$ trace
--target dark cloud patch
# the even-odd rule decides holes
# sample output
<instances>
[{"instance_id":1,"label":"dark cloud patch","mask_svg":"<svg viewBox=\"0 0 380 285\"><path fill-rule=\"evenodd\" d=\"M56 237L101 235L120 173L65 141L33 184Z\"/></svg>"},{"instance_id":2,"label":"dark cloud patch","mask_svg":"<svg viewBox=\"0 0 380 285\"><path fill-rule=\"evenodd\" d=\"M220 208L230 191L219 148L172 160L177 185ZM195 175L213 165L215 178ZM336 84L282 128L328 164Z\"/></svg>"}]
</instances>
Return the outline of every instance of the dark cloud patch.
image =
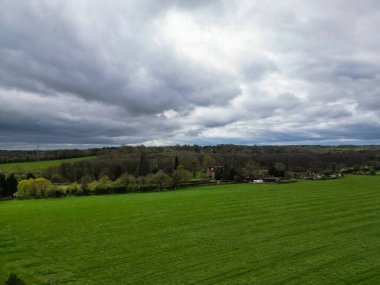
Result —
<instances>
[{"instance_id":1,"label":"dark cloud patch","mask_svg":"<svg viewBox=\"0 0 380 285\"><path fill-rule=\"evenodd\" d=\"M315 131L320 137L325 138L331 140L345 140L350 141L348 140L354 139L358 141L365 141L369 142L374 141L379 141L380 135L380 124L374 124L363 122L359 123L351 123L345 124L335 125L330 128L320 129ZM352 133L355 133L355 138L352 137Z\"/></svg>"},{"instance_id":2,"label":"dark cloud patch","mask_svg":"<svg viewBox=\"0 0 380 285\"><path fill-rule=\"evenodd\" d=\"M154 28L144 14L129 18L129 5L115 5L125 10L125 14L110 15L95 11L92 15L82 14L84 26L69 14L70 9L76 8L64 3L61 8L44 2L25 5L21 3L7 2L9 9L3 9L0 18L1 33L0 38L0 56L4 59L0 67L2 85L43 94L68 93L90 101L99 101L107 104L120 105L135 115L159 113L168 108L181 109L193 104L208 105L229 98L234 90L231 81L226 87L223 75L202 70L203 68L185 60L170 52L170 47L157 45L152 37L155 32ZM194 7L197 3L181 4L174 2L176 6ZM97 16L105 16L98 20ZM110 9L115 8L111 3ZM214 96L214 100L209 99Z\"/></svg>"},{"instance_id":3,"label":"dark cloud patch","mask_svg":"<svg viewBox=\"0 0 380 285\"><path fill-rule=\"evenodd\" d=\"M186 1L174 0L154 1L150 0L106 1L21 1L2 0L0 12L0 147L27 146L36 144L55 145L117 145L127 143L163 144L168 143L272 143L335 142L354 141L359 143L379 141L380 97L380 44L375 35L380 24L379 1L286 1L276 4L260 1Z\"/></svg>"}]
</instances>

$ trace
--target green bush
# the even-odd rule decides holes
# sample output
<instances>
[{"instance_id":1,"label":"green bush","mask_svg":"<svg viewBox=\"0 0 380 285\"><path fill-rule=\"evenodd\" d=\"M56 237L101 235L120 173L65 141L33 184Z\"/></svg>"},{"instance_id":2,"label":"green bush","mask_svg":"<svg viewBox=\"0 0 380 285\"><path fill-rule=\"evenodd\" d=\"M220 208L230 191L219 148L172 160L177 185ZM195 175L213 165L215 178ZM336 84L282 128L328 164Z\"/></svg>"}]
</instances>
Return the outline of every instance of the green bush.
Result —
<instances>
[{"instance_id":1,"label":"green bush","mask_svg":"<svg viewBox=\"0 0 380 285\"><path fill-rule=\"evenodd\" d=\"M139 186L139 192L149 192L155 190L159 189L158 188L157 185L153 184L143 184Z\"/></svg>"},{"instance_id":2,"label":"green bush","mask_svg":"<svg viewBox=\"0 0 380 285\"><path fill-rule=\"evenodd\" d=\"M83 188L83 185L82 187L83 193L86 194L93 194L95 193L95 189L96 189L99 183L97 183L99 182L95 180L89 183L88 184L86 189Z\"/></svg>"},{"instance_id":3,"label":"green bush","mask_svg":"<svg viewBox=\"0 0 380 285\"><path fill-rule=\"evenodd\" d=\"M103 185L99 185L95 188L94 193L95 194L100 195L104 194L108 194L110 193L110 189L107 187Z\"/></svg>"},{"instance_id":4,"label":"green bush","mask_svg":"<svg viewBox=\"0 0 380 285\"><path fill-rule=\"evenodd\" d=\"M171 188L173 185L173 179L162 171L163 170L159 170L152 178L152 181L156 186L157 189L160 190L164 188Z\"/></svg>"},{"instance_id":5,"label":"green bush","mask_svg":"<svg viewBox=\"0 0 380 285\"><path fill-rule=\"evenodd\" d=\"M61 176L59 174L55 174L49 179L54 183L61 183L65 182L65 179Z\"/></svg>"},{"instance_id":6,"label":"green bush","mask_svg":"<svg viewBox=\"0 0 380 285\"><path fill-rule=\"evenodd\" d=\"M53 189L46 194L48 195L44 197L58 198L66 196L66 192L61 188L55 188Z\"/></svg>"},{"instance_id":7,"label":"green bush","mask_svg":"<svg viewBox=\"0 0 380 285\"><path fill-rule=\"evenodd\" d=\"M136 178L133 176L127 173L123 173L118 179L112 183L113 192L116 193L123 193L130 192L128 189L128 185L133 184L131 185L136 184ZM134 186L130 187L133 188L133 187Z\"/></svg>"},{"instance_id":8,"label":"green bush","mask_svg":"<svg viewBox=\"0 0 380 285\"><path fill-rule=\"evenodd\" d=\"M111 180L110 180L108 176L104 176L100 178L96 186L95 185L94 193L97 194L108 194L113 192L113 184Z\"/></svg>"},{"instance_id":9,"label":"green bush","mask_svg":"<svg viewBox=\"0 0 380 285\"><path fill-rule=\"evenodd\" d=\"M67 187L66 192L68 195L72 195L79 196L83 194L82 190L79 184L76 181L74 182L70 185Z\"/></svg>"},{"instance_id":10,"label":"green bush","mask_svg":"<svg viewBox=\"0 0 380 285\"><path fill-rule=\"evenodd\" d=\"M192 176L190 172L184 169L182 168L184 167L179 166L177 170L174 171L172 175L173 183L174 186L181 185L179 184L184 183L190 181Z\"/></svg>"},{"instance_id":11,"label":"green bush","mask_svg":"<svg viewBox=\"0 0 380 285\"><path fill-rule=\"evenodd\" d=\"M130 183L132 184L128 184L127 188L127 192L137 192L138 190L138 185L135 183Z\"/></svg>"},{"instance_id":12,"label":"green bush","mask_svg":"<svg viewBox=\"0 0 380 285\"><path fill-rule=\"evenodd\" d=\"M14 274L12 273L11 273L5 284L6 285L25 285L25 282L24 282Z\"/></svg>"},{"instance_id":13,"label":"green bush","mask_svg":"<svg viewBox=\"0 0 380 285\"><path fill-rule=\"evenodd\" d=\"M56 193L56 187L48 180L44 178L40 177L40 178L23 180L18 183L17 190L18 190L15 194L16 197L21 198L38 198L51 197L52 193Z\"/></svg>"}]
</instances>

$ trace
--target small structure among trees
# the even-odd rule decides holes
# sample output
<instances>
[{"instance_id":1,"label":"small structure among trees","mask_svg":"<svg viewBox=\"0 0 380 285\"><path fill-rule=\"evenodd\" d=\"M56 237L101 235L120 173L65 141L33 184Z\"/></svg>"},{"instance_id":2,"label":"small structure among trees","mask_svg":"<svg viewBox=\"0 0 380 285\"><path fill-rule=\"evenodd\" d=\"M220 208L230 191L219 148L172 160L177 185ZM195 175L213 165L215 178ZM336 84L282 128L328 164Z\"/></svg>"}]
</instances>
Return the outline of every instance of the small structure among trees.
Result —
<instances>
[{"instance_id":1,"label":"small structure among trees","mask_svg":"<svg viewBox=\"0 0 380 285\"><path fill-rule=\"evenodd\" d=\"M265 177L262 179L264 183L279 183L281 179L280 177Z\"/></svg>"},{"instance_id":2,"label":"small structure among trees","mask_svg":"<svg viewBox=\"0 0 380 285\"><path fill-rule=\"evenodd\" d=\"M213 180L217 180L221 179L222 173L223 175L224 167L222 166L209 166L207 169L206 173L207 177L208 177Z\"/></svg>"}]
</instances>

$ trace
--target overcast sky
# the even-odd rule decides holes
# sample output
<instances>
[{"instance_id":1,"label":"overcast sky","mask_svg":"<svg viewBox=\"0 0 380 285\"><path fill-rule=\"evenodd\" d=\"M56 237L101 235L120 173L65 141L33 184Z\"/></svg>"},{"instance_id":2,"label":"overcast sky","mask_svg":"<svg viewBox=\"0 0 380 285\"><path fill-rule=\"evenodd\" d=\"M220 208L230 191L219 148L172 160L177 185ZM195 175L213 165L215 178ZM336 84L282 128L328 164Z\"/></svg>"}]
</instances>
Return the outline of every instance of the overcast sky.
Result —
<instances>
[{"instance_id":1,"label":"overcast sky","mask_svg":"<svg viewBox=\"0 0 380 285\"><path fill-rule=\"evenodd\" d=\"M111 0L0 0L0 148L37 148L87 147L128 144L142 144L151 145L236 143L241 144L380 144L380 2L376 0L283 1L225 0Z\"/></svg>"}]
</instances>

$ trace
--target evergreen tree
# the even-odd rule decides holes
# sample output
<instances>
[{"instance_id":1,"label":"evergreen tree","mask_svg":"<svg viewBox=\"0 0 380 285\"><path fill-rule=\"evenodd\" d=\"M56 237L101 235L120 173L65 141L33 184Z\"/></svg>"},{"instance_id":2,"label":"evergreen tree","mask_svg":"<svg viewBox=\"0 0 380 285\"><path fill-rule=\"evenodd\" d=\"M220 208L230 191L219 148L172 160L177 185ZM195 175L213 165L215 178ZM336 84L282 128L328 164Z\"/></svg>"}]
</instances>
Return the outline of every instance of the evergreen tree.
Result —
<instances>
[{"instance_id":1,"label":"evergreen tree","mask_svg":"<svg viewBox=\"0 0 380 285\"><path fill-rule=\"evenodd\" d=\"M4 174L2 173L0 173L0 196L5 196L6 189L7 187L6 178Z\"/></svg>"},{"instance_id":2,"label":"evergreen tree","mask_svg":"<svg viewBox=\"0 0 380 285\"><path fill-rule=\"evenodd\" d=\"M178 156L175 156L174 166L174 170L178 170L177 169L179 165L179 161Z\"/></svg>"},{"instance_id":3,"label":"evergreen tree","mask_svg":"<svg viewBox=\"0 0 380 285\"><path fill-rule=\"evenodd\" d=\"M147 156L145 152L144 151L141 155L140 159L138 175L140 176L144 176L150 173L150 167L149 162Z\"/></svg>"},{"instance_id":4,"label":"evergreen tree","mask_svg":"<svg viewBox=\"0 0 380 285\"><path fill-rule=\"evenodd\" d=\"M17 188L18 182L13 173L7 177L6 182L5 196L13 196L13 194L17 192Z\"/></svg>"},{"instance_id":5,"label":"evergreen tree","mask_svg":"<svg viewBox=\"0 0 380 285\"><path fill-rule=\"evenodd\" d=\"M28 173L26 177L26 179L31 179L29 178L35 179L36 178L33 173Z\"/></svg>"}]
</instances>

